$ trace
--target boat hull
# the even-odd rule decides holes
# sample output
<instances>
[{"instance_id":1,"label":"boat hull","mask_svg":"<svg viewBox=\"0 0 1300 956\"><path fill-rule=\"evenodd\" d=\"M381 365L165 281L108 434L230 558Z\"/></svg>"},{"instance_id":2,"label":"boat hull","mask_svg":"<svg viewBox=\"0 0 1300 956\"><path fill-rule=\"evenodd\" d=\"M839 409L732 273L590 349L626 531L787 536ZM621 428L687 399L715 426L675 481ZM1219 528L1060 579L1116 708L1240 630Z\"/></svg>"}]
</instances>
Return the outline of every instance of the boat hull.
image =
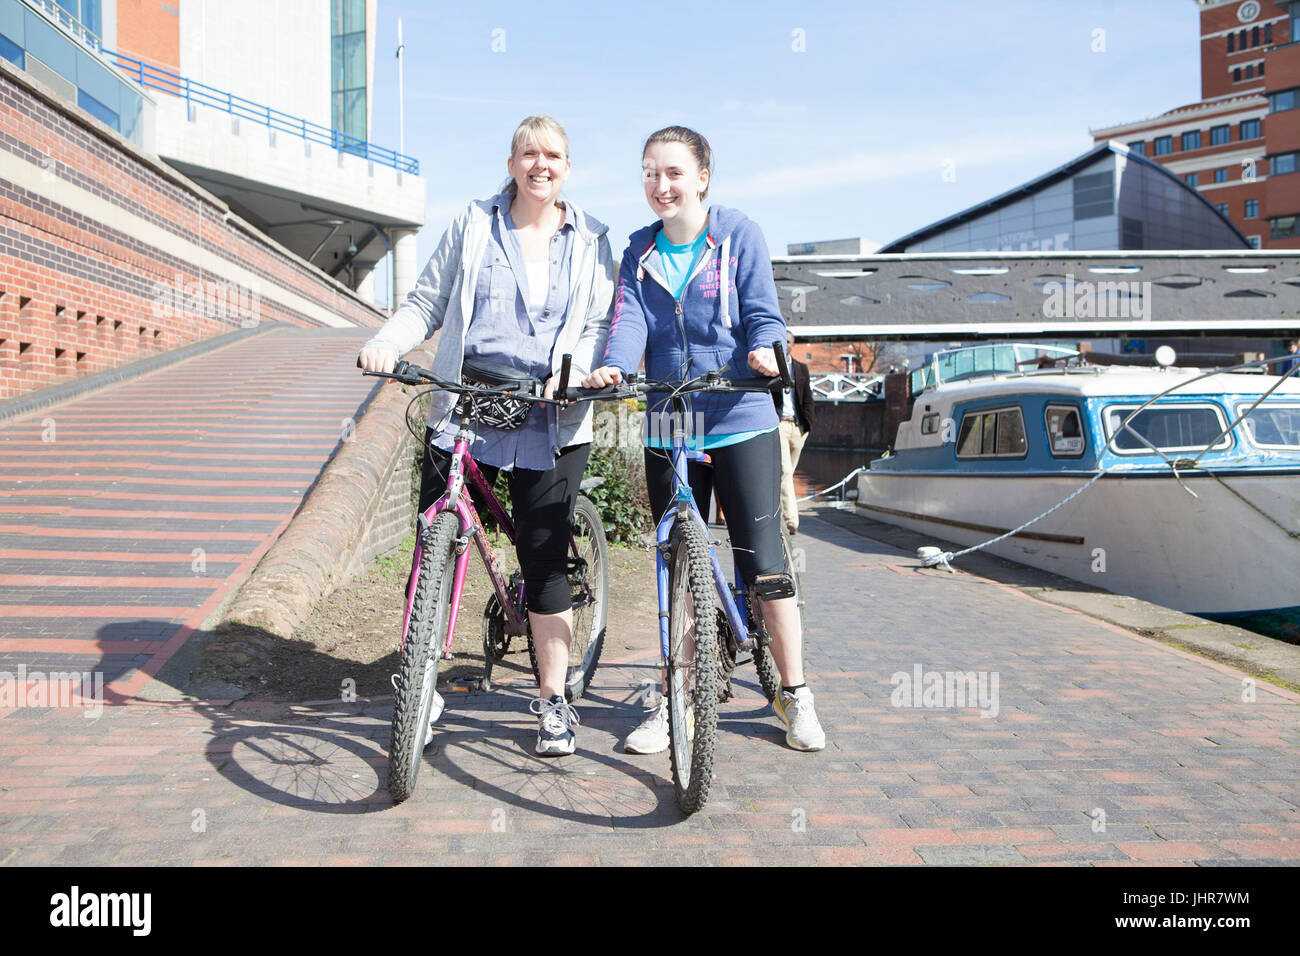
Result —
<instances>
[{"instance_id":1,"label":"boat hull","mask_svg":"<svg viewBox=\"0 0 1300 956\"><path fill-rule=\"evenodd\" d=\"M1187 492L1171 474L1108 473L1083 493L1020 534L986 548L991 553L1093 586L1194 614L1213 617L1290 612L1300 606L1300 539L1291 535L1300 533L1300 472L1280 470L1263 473L1220 474L1223 483L1206 474L1183 475ZM1087 482L1091 475L949 475L873 469L858 478L858 505L874 518L967 546L986 541L1046 511Z\"/></svg>"}]
</instances>

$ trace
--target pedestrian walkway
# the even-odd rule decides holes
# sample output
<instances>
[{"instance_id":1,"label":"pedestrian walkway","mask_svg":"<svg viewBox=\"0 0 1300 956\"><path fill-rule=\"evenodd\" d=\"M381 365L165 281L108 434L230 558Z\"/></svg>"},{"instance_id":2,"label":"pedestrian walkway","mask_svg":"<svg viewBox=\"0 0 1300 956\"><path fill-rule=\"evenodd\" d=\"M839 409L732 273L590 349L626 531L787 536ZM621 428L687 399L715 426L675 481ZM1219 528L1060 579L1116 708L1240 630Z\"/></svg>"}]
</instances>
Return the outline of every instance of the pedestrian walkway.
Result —
<instances>
[{"instance_id":1,"label":"pedestrian walkway","mask_svg":"<svg viewBox=\"0 0 1300 956\"><path fill-rule=\"evenodd\" d=\"M915 570L912 557L808 514L798 537L808 601L808 674L830 743L820 754L794 753L761 698L751 668L738 671L737 698L721 707L715 782L706 809L683 821L672 795L668 754L628 756L618 746L640 715L639 686L658 675L653 656L603 665L582 702L577 755L547 761L531 754L537 723L524 709L533 689L521 676L485 695L444 692L448 706L413 799L394 808L383 789L391 700L315 706L140 704L105 709L96 721L72 709L16 709L0 723L0 863L417 864L521 863L628 864L1243 864L1300 862L1300 700L1230 670L971 575ZM987 693L957 701L926 675L973 671ZM920 669L922 686L905 702L900 690Z\"/></svg>"},{"instance_id":2,"label":"pedestrian walkway","mask_svg":"<svg viewBox=\"0 0 1300 956\"><path fill-rule=\"evenodd\" d=\"M0 427L0 672L32 674L102 672L109 700L131 698L242 580L288 522L376 386L355 369L355 354L367 331L283 328L218 349Z\"/></svg>"}]
</instances>

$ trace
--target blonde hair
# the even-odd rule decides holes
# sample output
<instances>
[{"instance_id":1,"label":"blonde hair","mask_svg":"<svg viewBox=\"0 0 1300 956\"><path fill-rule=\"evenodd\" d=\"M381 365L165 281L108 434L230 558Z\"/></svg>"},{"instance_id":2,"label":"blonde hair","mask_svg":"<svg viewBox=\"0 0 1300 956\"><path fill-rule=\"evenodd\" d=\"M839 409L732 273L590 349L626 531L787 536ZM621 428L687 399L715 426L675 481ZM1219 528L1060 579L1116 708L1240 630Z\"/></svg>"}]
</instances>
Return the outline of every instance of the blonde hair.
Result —
<instances>
[{"instance_id":1,"label":"blonde hair","mask_svg":"<svg viewBox=\"0 0 1300 956\"><path fill-rule=\"evenodd\" d=\"M522 147L530 141L543 150L560 152L565 158L569 159L569 142L564 129L558 121L546 114L532 115L522 120L512 136L510 154L512 159ZM517 184L513 177L508 177L500 191L513 197L517 190Z\"/></svg>"}]
</instances>

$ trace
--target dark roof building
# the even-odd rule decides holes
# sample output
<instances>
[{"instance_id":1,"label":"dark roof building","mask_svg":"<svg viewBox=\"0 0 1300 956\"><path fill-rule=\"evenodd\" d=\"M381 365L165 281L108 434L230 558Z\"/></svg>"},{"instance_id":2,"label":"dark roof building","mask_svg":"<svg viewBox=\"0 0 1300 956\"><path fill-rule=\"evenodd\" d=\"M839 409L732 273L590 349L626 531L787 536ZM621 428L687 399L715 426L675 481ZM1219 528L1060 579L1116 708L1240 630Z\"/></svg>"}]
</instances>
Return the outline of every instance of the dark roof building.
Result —
<instances>
[{"instance_id":1,"label":"dark roof building","mask_svg":"<svg viewBox=\"0 0 1300 956\"><path fill-rule=\"evenodd\" d=\"M1069 250L1222 249L1250 248L1247 238L1215 209L1201 194L1163 166L1137 154L1119 142L1109 141L1022 185L882 246L879 253L912 253Z\"/></svg>"}]
</instances>

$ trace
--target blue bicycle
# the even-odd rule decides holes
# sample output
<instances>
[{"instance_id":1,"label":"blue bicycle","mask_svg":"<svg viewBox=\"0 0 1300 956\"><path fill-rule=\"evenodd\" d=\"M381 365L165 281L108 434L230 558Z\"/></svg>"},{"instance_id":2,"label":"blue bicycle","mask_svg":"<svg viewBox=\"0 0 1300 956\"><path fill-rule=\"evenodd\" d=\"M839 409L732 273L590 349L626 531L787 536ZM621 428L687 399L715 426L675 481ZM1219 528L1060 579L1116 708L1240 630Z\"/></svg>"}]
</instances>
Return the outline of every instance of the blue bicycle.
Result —
<instances>
[{"instance_id":1,"label":"blue bicycle","mask_svg":"<svg viewBox=\"0 0 1300 956\"><path fill-rule=\"evenodd\" d=\"M571 389L561 394L572 400L617 399L667 392L673 413L669 418L675 489L673 504L658 521L656 562L661 646L669 704L670 753L676 800L684 813L695 813L705 804L712 783L718 704L731 698L731 678L741 653L751 653L761 686L770 703L780 691L780 675L769 649L770 640L758 604L758 597L799 597L795 574L795 592L771 590L787 579L782 575L760 575L751 588L743 587L738 566L731 585L727 580L687 479L686 400L689 393L766 391L789 386L790 380L781 342L772 344L781 375L765 383L735 382L714 371L693 380L675 382L628 379L625 384L597 390ZM783 537L788 570L795 571L787 539Z\"/></svg>"}]
</instances>

